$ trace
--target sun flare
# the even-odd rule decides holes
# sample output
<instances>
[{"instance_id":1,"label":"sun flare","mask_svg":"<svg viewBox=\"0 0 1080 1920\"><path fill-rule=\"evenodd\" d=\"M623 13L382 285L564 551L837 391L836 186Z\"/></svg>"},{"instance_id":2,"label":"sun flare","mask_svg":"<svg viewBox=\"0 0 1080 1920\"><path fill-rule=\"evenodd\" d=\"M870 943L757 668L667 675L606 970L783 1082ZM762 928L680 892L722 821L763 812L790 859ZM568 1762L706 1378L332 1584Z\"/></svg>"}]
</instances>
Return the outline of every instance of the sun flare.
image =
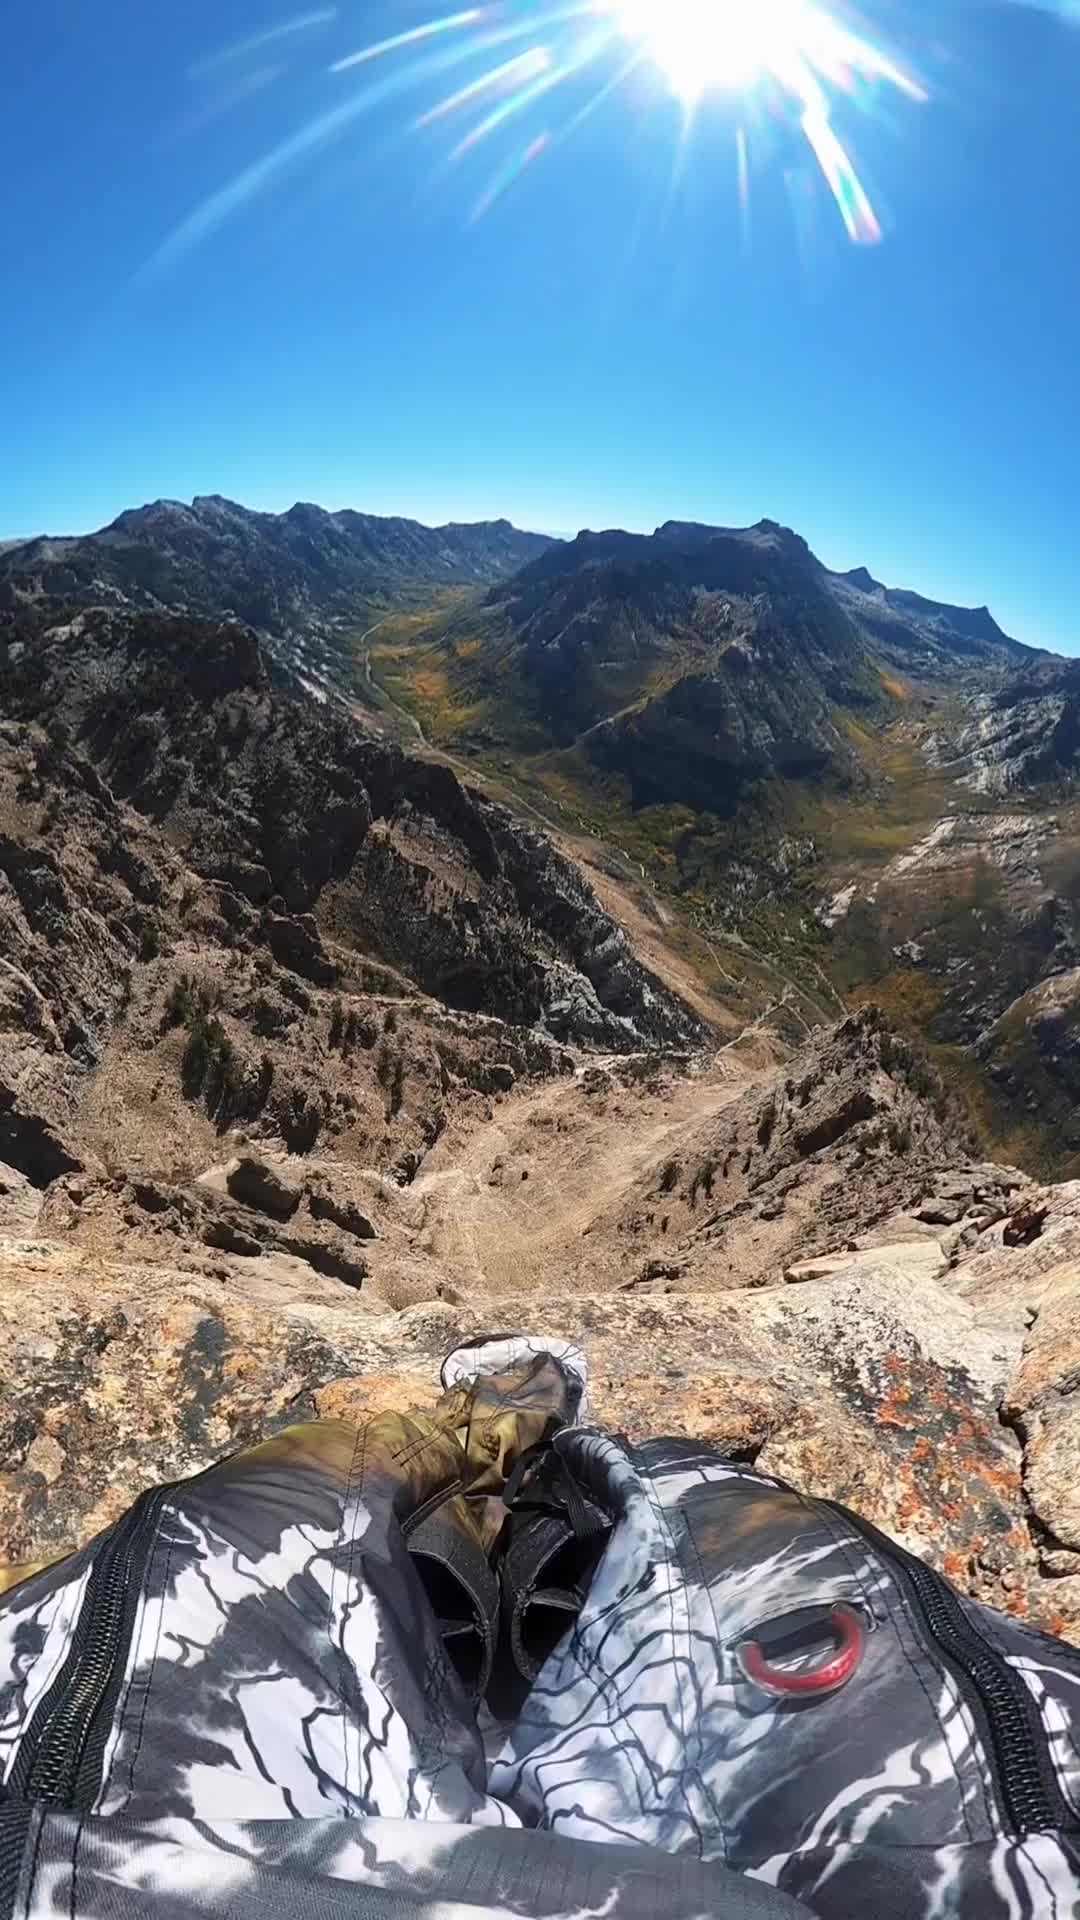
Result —
<instances>
[{"instance_id":1,"label":"sun flare","mask_svg":"<svg viewBox=\"0 0 1080 1920\"><path fill-rule=\"evenodd\" d=\"M831 123L832 97L877 82L919 101L926 97L921 85L867 35L848 24L835 12L806 0L597 0L597 11L613 19L619 34L644 53L689 111L711 92L749 95L766 88L781 110L794 116L835 199L850 239L870 243L880 238L880 225L848 154ZM739 146L740 194L745 190L745 146Z\"/></svg>"},{"instance_id":2,"label":"sun flare","mask_svg":"<svg viewBox=\"0 0 1080 1920\"><path fill-rule=\"evenodd\" d=\"M650 74L682 104L685 135L711 95L724 97L734 111L733 168L745 232L759 145L768 166L770 125L786 126L801 139L833 198L850 240L870 244L881 238L881 224L835 120L842 102L848 119L871 116L892 92L920 102L927 96L917 80L846 0L602 0L492 0L402 29L341 55L328 68L336 97L320 113L210 196L169 236L149 266L166 265L296 166L354 128L365 117L413 95L423 103L407 117L414 133L452 128L444 166L452 168L487 146L500 149L493 173L473 203L473 218L488 212L532 164L575 133L587 116L623 103L630 138L640 113L642 86Z\"/></svg>"}]
</instances>

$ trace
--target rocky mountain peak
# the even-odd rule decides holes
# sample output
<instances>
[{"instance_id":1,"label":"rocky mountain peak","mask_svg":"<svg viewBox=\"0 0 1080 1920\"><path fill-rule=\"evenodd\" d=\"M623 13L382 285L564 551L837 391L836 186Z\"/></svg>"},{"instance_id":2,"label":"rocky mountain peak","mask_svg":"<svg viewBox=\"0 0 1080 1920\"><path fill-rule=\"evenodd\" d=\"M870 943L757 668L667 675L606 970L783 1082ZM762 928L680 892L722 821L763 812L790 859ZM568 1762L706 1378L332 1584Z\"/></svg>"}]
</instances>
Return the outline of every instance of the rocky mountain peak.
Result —
<instances>
[{"instance_id":1,"label":"rocky mountain peak","mask_svg":"<svg viewBox=\"0 0 1080 1920\"><path fill-rule=\"evenodd\" d=\"M881 593L885 591L881 583L874 578L865 566L858 566L843 573L839 577L863 593Z\"/></svg>"},{"instance_id":2,"label":"rocky mountain peak","mask_svg":"<svg viewBox=\"0 0 1080 1920\"><path fill-rule=\"evenodd\" d=\"M1026 650L1005 635L985 606L973 608L958 607L932 601L916 593L903 589L886 589L886 595L890 604L897 609L914 615L946 620L956 634L970 640L987 642L994 646L1017 651L1022 655Z\"/></svg>"},{"instance_id":3,"label":"rocky mountain peak","mask_svg":"<svg viewBox=\"0 0 1080 1920\"><path fill-rule=\"evenodd\" d=\"M198 516L230 516L242 514L244 509L226 497L219 494L195 496L191 504L191 510Z\"/></svg>"}]
</instances>

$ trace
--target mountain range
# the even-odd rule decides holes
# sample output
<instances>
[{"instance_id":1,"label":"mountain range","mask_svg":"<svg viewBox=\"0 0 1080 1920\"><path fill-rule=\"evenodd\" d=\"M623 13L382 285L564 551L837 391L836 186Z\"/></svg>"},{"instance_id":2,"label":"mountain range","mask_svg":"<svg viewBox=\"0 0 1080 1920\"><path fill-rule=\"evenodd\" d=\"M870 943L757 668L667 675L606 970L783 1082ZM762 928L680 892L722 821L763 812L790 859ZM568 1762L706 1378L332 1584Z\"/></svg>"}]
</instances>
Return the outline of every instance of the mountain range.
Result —
<instances>
[{"instance_id":1,"label":"mountain range","mask_svg":"<svg viewBox=\"0 0 1080 1920\"><path fill-rule=\"evenodd\" d=\"M587 757L626 776L633 808L667 800L720 814L733 811L754 779L850 772L853 754L840 729L843 714L879 713L896 694L889 678L899 673L949 681L973 666L999 674L1031 652L1001 632L986 609L955 609L880 587L864 573L829 574L800 537L770 521L738 531L667 522L651 536L584 532L572 543L553 546L446 623L443 646L452 693L519 748L586 742Z\"/></svg>"},{"instance_id":2,"label":"mountain range","mask_svg":"<svg viewBox=\"0 0 1080 1920\"><path fill-rule=\"evenodd\" d=\"M532 822L539 815L600 886L628 888L653 933L652 957L685 992L688 970L720 1018L753 1018L779 994L810 1024L871 993L942 1052L942 1063L965 1077L990 1134L1027 1158L1080 1156L1071 1110L1080 1075L1073 1061L1074 977L1080 982L1080 819L1074 795L1080 732L1080 667L1007 636L986 608L958 608L879 583L866 568L832 572L797 534L768 519L743 530L667 521L651 535L589 530L566 542L519 531L504 521L442 527L299 504L275 516L210 496L137 508L85 538L38 538L0 551L0 611L13 633L58 634L92 608L96 648L109 622L131 648L134 616L191 616L244 623L258 634L264 672L277 690L351 714L364 730L455 768ZM1053 1019L1037 997L1054 980Z\"/></svg>"},{"instance_id":3,"label":"mountain range","mask_svg":"<svg viewBox=\"0 0 1080 1920\"><path fill-rule=\"evenodd\" d=\"M181 608L214 615L230 612L270 637L291 639L297 664L318 682L335 675L334 622L340 614L355 620L366 607L380 607L443 588L482 585L507 577L550 545L545 537L520 532L505 521L429 528L407 519L325 509L300 501L282 514L252 512L219 496L202 496L189 504L164 499L123 513L105 528L83 537L40 537L0 550L0 591L7 589L8 605L45 595L78 604L121 604L156 609Z\"/></svg>"}]
</instances>

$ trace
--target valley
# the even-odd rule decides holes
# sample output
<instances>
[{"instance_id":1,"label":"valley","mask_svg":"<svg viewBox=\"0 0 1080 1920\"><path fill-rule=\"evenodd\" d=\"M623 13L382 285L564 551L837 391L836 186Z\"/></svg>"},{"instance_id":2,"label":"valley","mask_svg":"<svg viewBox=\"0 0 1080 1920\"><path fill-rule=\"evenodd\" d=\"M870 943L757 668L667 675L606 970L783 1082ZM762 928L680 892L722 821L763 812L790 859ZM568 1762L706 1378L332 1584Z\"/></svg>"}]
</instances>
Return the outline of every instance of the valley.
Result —
<instances>
[{"instance_id":1,"label":"valley","mask_svg":"<svg viewBox=\"0 0 1080 1920\"><path fill-rule=\"evenodd\" d=\"M1012 641L983 609L955 609L882 586L864 569L830 574L798 536L768 521L740 532L668 522L652 536L600 533L558 543L501 524L439 530L299 505L283 516L259 515L211 496L186 507L160 501L83 540L37 540L9 549L0 566L0 599L13 619L42 621L87 604L217 614L228 597L259 626L266 672L281 691L353 714L362 731L441 767L556 841L668 986L725 1034L767 1014L798 1036L871 998L931 1047L939 1064L965 1086L985 1146L1037 1171L1067 1174L1080 1167L1080 1129L1073 1128L1075 995L1068 982L1080 961L1080 805L1074 791L1080 678L1071 665Z\"/></svg>"},{"instance_id":2,"label":"valley","mask_svg":"<svg viewBox=\"0 0 1080 1920\"><path fill-rule=\"evenodd\" d=\"M399 738L419 727L428 749L520 807L537 809L565 844L645 888L666 927L665 945L682 945L715 1000L743 1019L784 991L797 1019L814 1023L871 996L934 1048L941 1063L964 1080L987 1145L1044 1170L1073 1171L1080 1140L1059 1124L1075 1085L1067 1059L1045 1046L1028 1047L1039 1088L1022 1085L1013 1060L1025 993L1077 960L1076 876L1080 815L1073 797L1072 667L1012 643L983 610L973 614L882 589L868 576L829 576L794 537L766 524L751 543L757 574L730 548L748 536L690 530L710 555L680 562L731 584L731 597L673 587L648 541L635 536L630 557L645 583L592 549L628 536L580 536L589 595L561 635L536 645L528 610L516 641L507 622L517 588L491 588L485 603L384 621L372 642L369 670L391 699ZM586 695L553 664L583 622L595 624L615 658L600 665ZM811 673L791 682L780 652L770 667L771 622L787 621L798 605ZM622 699L628 676L638 684L634 699L596 719L596 707ZM567 569L571 548L530 567ZM1070 1031L1071 1012L1057 1004L1057 1032ZM735 776L737 800L717 798Z\"/></svg>"}]
</instances>

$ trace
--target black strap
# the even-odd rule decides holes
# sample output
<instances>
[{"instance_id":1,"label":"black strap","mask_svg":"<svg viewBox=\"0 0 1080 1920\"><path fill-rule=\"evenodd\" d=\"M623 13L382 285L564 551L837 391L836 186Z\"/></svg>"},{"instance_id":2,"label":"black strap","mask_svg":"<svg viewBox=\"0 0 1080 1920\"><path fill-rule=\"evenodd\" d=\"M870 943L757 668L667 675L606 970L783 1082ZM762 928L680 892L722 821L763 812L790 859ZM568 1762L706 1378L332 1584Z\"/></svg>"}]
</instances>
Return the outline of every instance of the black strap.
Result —
<instances>
[{"instance_id":1,"label":"black strap","mask_svg":"<svg viewBox=\"0 0 1080 1920\"><path fill-rule=\"evenodd\" d=\"M493 1711L502 1718L515 1715L551 1651L580 1612L611 1529L611 1520L586 1497L558 1451L543 1443L522 1456L508 1479L503 1499L509 1511L501 1542L499 1569L503 1634L488 1696Z\"/></svg>"},{"instance_id":2,"label":"black strap","mask_svg":"<svg viewBox=\"0 0 1080 1920\"><path fill-rule=\"evenodd\" d=\"M450 1659L473 1697L480 1698L487 1688L495 1656L500 1607L499 1584L480 1547L456 1521L452 1502L447 1500L408 1533L408 1548L417 1574L428 1593Z\"/></svg>"},{"instance_id":3,"label":"black strap","mask_svg":"<svg viewBox=\"0 0 1080 1920\"><path fill-rule=\"evenodd\" d=\"M564 1456L550 1446L550 1436L522 1452L508 1478L502 1496L504 1505L513 1513L559 1513L565 1520L577 1540L586 1541L610 1530L610 1523L597 1507L586 1499Z\"/></svg>"}]
</instances>

